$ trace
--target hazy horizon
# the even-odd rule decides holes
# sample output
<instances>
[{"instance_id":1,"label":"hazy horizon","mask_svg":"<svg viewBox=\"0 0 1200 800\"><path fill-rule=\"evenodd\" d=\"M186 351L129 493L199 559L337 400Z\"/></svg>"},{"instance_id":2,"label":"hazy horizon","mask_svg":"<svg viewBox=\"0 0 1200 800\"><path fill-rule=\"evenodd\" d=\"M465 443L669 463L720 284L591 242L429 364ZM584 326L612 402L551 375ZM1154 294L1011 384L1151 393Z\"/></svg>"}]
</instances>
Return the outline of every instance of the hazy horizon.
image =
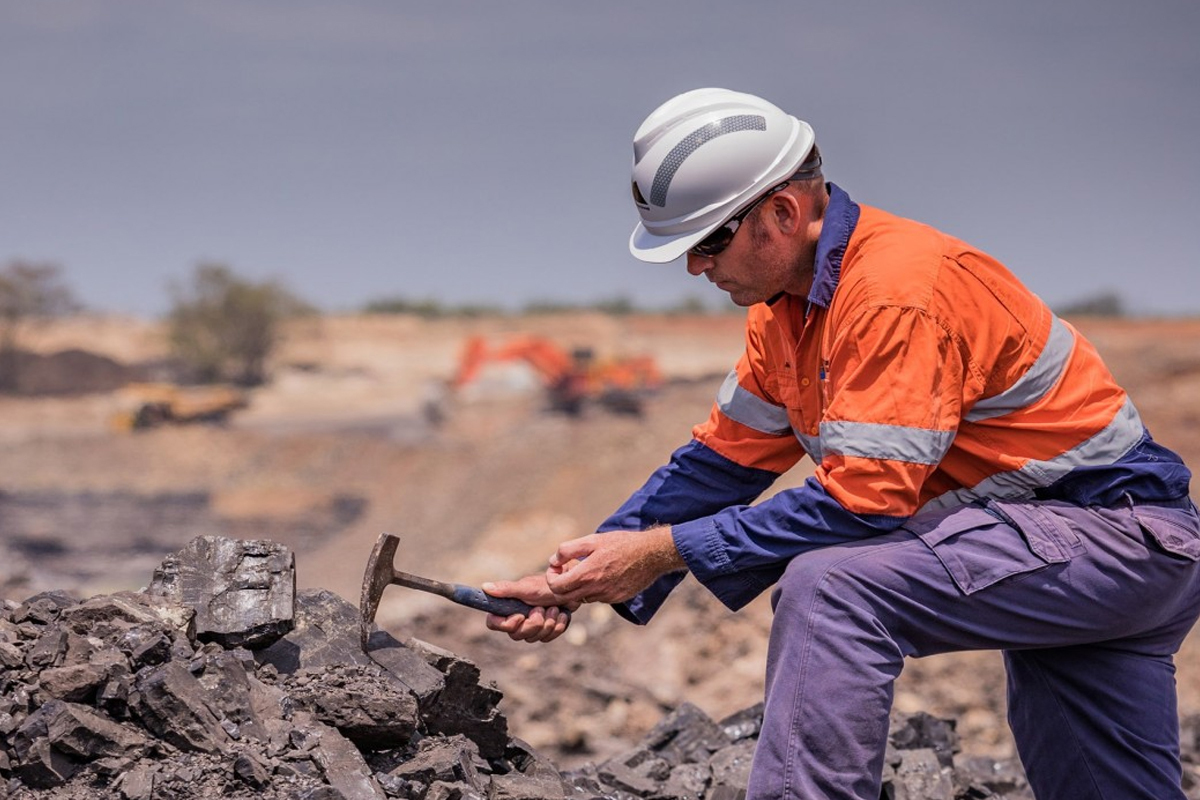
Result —
<instances>
[{"instance_id":1,"label":"hazy horizon","mask_svg":"<svg viewBox=\"0 0 1200 800\"><path fill-rule=\"evenodd\" d=\"M632 132L655 106L679 92L707 84L758 93L815 126L828 176L856 200L929 223L996 256L1055 308L1111 292L1135 315L1179 316L1200 313L1200 147L1200 2L1171 0L1138 8L1116 0L974 4L927 0L899 6L815 6L775 0L741 6L708 2L569 6L544 2L393 4L307 0L162 5L138 0L27 2L0 0L0 180L0 265L15 259L56 263L81 300L102 311L156 317L168 310L170 282L185 282L198 262L221 262L251 280L275 279L323 310L343 313L386 298L515 309L534 302L581 303L627 298L640 307L671 307L696 297L714 309L726 306L722 293L674 265L642 265L626 249L636 215L628 195Z\"/></svg>"}]
</instances>

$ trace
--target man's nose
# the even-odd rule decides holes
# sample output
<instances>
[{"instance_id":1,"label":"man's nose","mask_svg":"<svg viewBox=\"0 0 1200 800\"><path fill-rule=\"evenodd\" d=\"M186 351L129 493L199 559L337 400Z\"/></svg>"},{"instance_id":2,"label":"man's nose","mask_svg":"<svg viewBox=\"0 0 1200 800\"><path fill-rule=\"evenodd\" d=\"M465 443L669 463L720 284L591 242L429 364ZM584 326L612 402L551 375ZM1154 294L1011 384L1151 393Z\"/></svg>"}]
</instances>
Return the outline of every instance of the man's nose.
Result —
<instances>
[{"instance_id":1,"label":"man's nose","mask_svg":"<svg viewBox=\"0 0 1200 800\"><path fill-rule=\"evenodd\" d=\"M713 259L697 255L689 252L686 256L687 271L694 276L699 276L713 266Z\"/></svg>"}]
</instances>

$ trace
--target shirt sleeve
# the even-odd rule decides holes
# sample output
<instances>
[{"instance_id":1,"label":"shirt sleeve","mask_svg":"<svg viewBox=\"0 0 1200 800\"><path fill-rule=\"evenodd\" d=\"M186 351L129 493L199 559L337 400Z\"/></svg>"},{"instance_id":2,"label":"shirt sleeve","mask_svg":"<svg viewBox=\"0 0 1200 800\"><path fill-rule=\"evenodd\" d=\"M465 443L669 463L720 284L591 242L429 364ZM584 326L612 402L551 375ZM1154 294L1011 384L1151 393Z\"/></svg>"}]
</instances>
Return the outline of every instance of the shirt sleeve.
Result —
<instances>
[{"instance_id":1,"label":"shirt sleeve","mask_svg":"<svg viewBox=\"0 0 1200 800\"><path fill-rule=\"evenodd\" d=\"M748 503L768 488L777 477L776 473L738 464L724 457L694 439L674 452L669 463L655 471L643 486L598 527L598 532L617 530L642 530L706 517L728 507ZM614 607L621 616L636 623L646 624L687 572L681 571L663 576L638 596Z\"/></svg>"}]
</instances>

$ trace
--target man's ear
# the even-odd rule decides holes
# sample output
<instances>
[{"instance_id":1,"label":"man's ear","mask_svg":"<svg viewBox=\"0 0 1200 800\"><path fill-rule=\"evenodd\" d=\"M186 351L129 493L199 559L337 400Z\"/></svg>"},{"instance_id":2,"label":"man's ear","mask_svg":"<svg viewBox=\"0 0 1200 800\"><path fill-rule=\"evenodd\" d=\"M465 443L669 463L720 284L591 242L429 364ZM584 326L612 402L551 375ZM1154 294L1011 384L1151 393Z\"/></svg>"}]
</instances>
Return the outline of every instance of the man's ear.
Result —
<instances>
[{"instance_id":1,"label":"man's ear","mask_svg":"<svg viewBox=\"0 0 1200 800\"><path fill-rule=\"evenodd\" d=\"M773 221L779 231L786 236L794 236L804 224L803 209L799 200L794 196L785 192L780 192L770 199L771 204L770 213Z\"/></svg>"}]
</instances>

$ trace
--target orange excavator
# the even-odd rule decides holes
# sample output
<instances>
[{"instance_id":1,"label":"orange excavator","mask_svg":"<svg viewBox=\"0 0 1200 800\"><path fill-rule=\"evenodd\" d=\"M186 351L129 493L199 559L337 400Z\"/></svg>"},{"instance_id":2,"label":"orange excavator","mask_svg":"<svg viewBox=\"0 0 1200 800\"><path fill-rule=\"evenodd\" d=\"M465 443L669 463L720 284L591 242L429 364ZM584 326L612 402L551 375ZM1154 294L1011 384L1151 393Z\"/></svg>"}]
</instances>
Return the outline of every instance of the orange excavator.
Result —
<instances>
[{"instance_id":1,"label":"orange excavator","mask_svg":"<svg viewBox=\"0 0 1200 800\"><path fill-rule=\"evenodd\" d=\"M603 360L597 359L591 348L576 348L569 351L542 336L525 335L491 345L481 336L467 338L457 371L449 383L451 391L458 391L475 379L486 363L524 361L537 373L546 389L550 410L576 415L581 414L587 405L594 404L618 414L642 415L645 398L662 385L662 375L655 360L647 355Z\"/></svg>"}]
</instances>

